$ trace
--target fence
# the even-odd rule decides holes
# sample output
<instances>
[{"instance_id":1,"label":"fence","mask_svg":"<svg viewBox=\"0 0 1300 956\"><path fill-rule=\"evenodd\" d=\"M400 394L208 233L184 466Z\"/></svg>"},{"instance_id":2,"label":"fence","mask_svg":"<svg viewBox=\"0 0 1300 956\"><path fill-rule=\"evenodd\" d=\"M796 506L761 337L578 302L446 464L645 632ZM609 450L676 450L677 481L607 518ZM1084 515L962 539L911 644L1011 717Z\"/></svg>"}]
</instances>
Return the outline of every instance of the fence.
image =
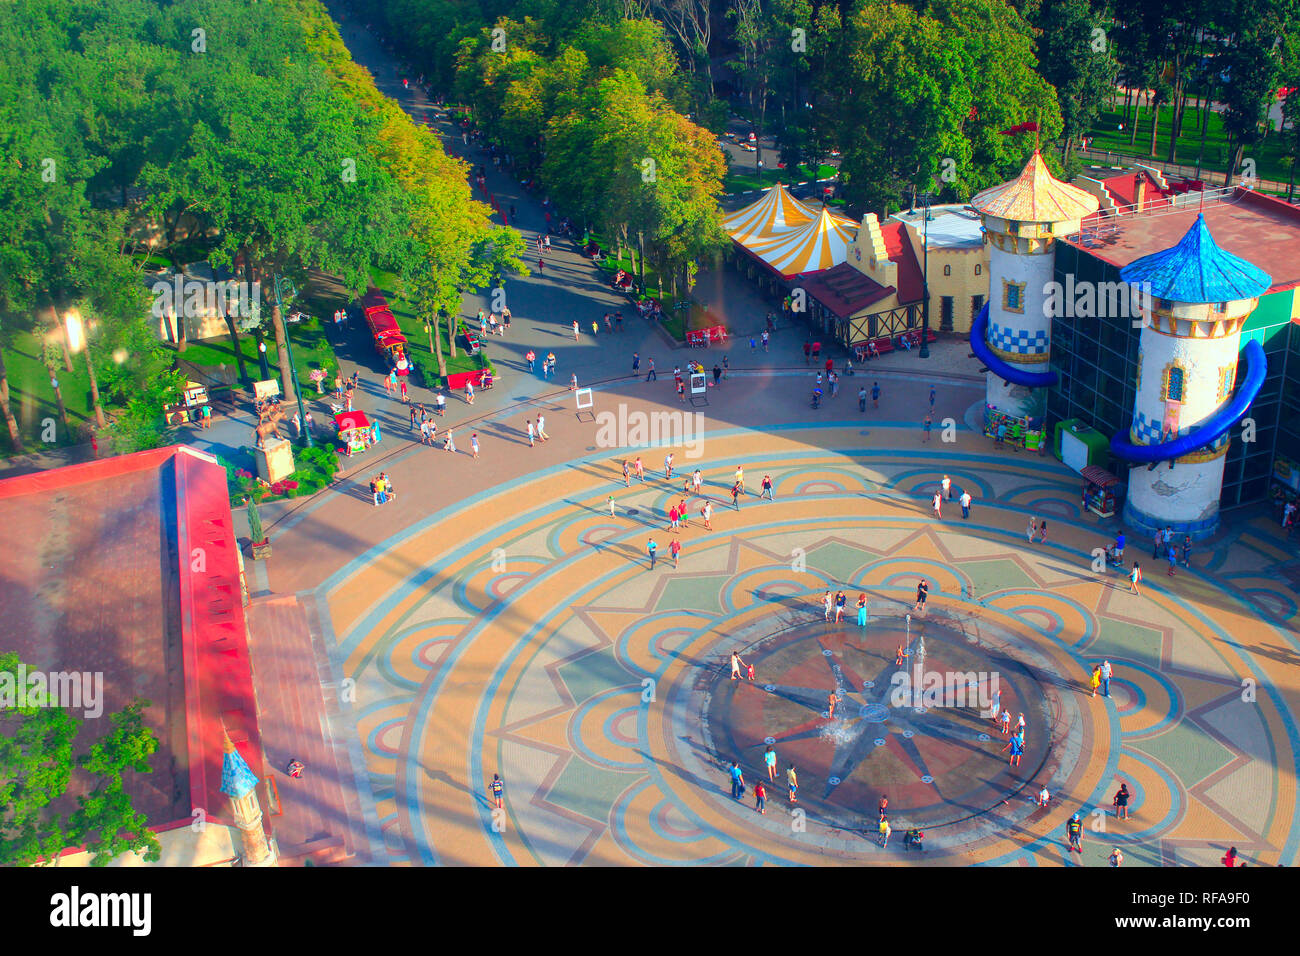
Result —
<instances>
[{"instance_id":1,"label":"fence","mask_svg":"<svg viewBox=\"0 0 1300 956\"><path fill-rule=\"evenodd\" d=\"M1159 170L1167 176L1190 179L1199 179L1207 185L1231 185L1225 173L1203 167L1198 171L1196 166L1164 162L1145 157L1088 148L1075 150L1080 157L1095 161L1101 165L1128 167L1138 164ZM1255 191L1286 195L1290 189L1286 182L1257 179L1252 183ZM1235 183L1245 183L1244 177L1238 176Z\"/></svg>"}]
</instances>

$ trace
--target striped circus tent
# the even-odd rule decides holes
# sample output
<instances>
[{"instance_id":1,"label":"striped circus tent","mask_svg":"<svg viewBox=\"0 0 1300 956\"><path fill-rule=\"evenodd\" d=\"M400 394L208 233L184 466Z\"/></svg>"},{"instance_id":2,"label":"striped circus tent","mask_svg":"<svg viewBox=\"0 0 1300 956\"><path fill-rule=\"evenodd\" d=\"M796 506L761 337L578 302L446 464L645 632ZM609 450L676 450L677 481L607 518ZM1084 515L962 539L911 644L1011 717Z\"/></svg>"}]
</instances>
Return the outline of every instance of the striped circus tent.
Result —
<instances>
[{"instance_id":1,"label":"striped circus tent","mask_svg":"<svg viewBox=\"0 0 1300 956\"><path fill-rule=\"evenodd\" d=\"M858 224L832 214L824 208L816 217L803 226L772 237L751 242L747 246L752 253L784 276L829 269L846 261Z\"/></svg>"},{"instance_id":2,"label":"striped circus tent","mask_svg":"<svg viewBox=\"0 0 1300 956\"><path fill-rule=\"evenodd\" d=\"M817 213L790 195L785 185L777 183L761 199L725 217L722 221L723 230L736 242L748 247L756 241L764 240L808 224L816 218Z\"/></svg>"}]
</instances>

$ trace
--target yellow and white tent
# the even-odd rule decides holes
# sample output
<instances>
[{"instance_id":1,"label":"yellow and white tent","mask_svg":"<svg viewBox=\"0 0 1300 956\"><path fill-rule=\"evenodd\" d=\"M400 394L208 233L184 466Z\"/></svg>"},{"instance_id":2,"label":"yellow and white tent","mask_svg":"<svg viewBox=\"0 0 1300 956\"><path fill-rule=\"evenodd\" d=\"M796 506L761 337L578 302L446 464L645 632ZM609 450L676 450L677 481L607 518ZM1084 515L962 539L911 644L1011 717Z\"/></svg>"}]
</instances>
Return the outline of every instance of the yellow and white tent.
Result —
<instances>
[{"instance_id":1,"label":"yellow and white tent","mask_svg":"<svg viewBox=\"0 0 1300 956\"><path fill-rule=\"evenodd\" d=\"M746 244L752 253L784 276L828 269L846 261L858 226L855 222L831 214L826 208L804 225L764 239L757 239Z\"/></svg>"},{"instance_id":2,"label":"yellow and white tent","mask_svg":"<svg viewBox=\"0 0 1300 956\"><path fill-rule=\"evenodd\" d=\"M759 200L723 218L722 223L723 229L735 241L749 248L756 241L764 240L808 224L816 218L817 213L790 195L785 186L779 183L774 186Z\"/></svg>"}]
</instances>

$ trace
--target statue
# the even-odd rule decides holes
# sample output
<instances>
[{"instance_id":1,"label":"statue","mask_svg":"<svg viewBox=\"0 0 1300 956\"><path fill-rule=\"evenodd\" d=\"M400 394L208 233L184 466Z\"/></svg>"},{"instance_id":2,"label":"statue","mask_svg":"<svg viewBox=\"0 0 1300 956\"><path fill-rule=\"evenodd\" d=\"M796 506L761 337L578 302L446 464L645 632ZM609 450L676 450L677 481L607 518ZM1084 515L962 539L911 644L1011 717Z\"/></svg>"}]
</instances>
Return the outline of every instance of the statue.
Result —
<instances>
[{"instance_id":1,"label":"statue","mask_svg":"<svg viewBox=\"0 0 1300 956\"><path fill-rule=\"evenodd\" d=\"M268 402L258 407L258 423L254 430L254 437L255 447L262 448L267 438L272 437L279 439L285 437L280 434L280 427L283 417L283 409L279 403Z\"/></svg>"}]
</instances>

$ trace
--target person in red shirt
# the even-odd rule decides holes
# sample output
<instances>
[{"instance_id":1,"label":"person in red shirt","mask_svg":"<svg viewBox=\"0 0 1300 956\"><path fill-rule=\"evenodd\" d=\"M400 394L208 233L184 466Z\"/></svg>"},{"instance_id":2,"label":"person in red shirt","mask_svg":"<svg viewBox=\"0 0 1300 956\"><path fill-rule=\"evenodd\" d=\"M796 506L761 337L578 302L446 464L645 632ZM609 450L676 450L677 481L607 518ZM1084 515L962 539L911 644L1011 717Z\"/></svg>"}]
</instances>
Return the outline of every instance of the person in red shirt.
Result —
<instances>
[{"instance_id":1,"label":"person in red shirt","mask_svg":"<svg viewBox=\"0 0 1300 956\"><path fill-rule=\"evenodd\" d=\"M760 779L755 785L756 808L759 813L765 815L766 788Z\"/></svg>"},{"instance_id":2,"label":"person in red shirt","mask_svg":"<svg viewBox=\"0 0 1300 956\"><path fill-rule=\"evenodd\" d=\"M1237 859L1238 853L1237 848L1233 845L1221 860L1224 866L1231 868L1237 866Z\"/></svg>"},{"instance_id":3,"label":"person in red shirt","mask_svg":"<svg viewBox=\"0 0 1300 956\"><path fill-rule=\"evenodd\" d=\"M673 505L669 511L670 524L668 529L675 533L679 533L679 525L680 513L676 505Z\"/></svg>"},{"instance_id":4,"label":"person in red shirt","mask_svg":"<svg viewBox=\"0 0 1300 956\"><path fill-rule=\"evenodd\" d=\"M679 565L679 556L681 549L681 545L679 539L675 538L671 540L669 548L671 555L674 561L674 568L676 569Z\"/></svg>"}]
</instances>

